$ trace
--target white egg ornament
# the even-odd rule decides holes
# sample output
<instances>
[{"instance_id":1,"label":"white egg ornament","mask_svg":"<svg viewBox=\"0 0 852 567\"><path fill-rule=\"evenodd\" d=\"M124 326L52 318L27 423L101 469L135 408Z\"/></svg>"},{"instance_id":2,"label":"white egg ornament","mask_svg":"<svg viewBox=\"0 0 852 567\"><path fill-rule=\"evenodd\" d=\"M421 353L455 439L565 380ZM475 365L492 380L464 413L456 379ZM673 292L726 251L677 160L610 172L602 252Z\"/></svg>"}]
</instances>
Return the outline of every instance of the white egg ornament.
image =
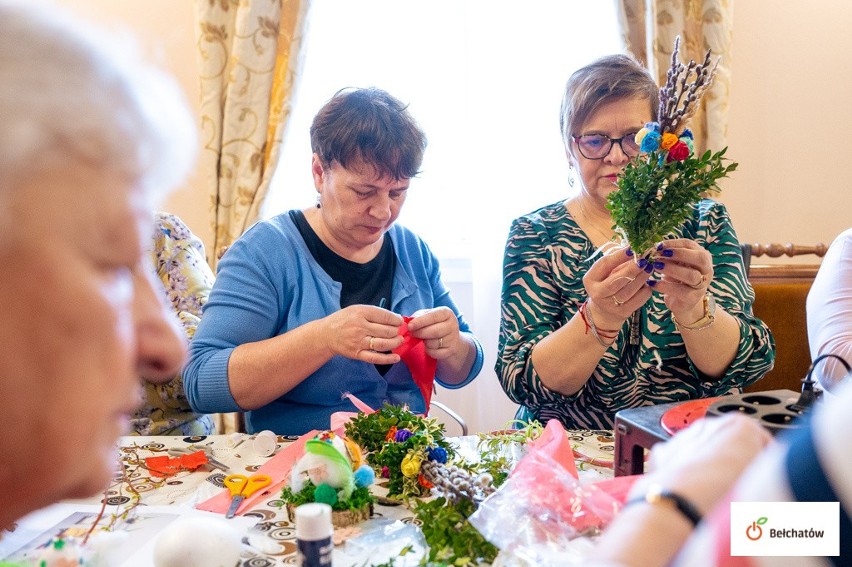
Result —
<instances>
[{"instance_id":1,"label":"white egg ornament","mask_svg":"<svg viewBox=\"0 0 852 567\"><path fill-rule=\"evenodd\" d=\"M215 518L195 517L176 520L157 539L154 549L154 567L236 567L239 562L241 547L242 533L231 524Z\"/></svg>"}]
</instances>

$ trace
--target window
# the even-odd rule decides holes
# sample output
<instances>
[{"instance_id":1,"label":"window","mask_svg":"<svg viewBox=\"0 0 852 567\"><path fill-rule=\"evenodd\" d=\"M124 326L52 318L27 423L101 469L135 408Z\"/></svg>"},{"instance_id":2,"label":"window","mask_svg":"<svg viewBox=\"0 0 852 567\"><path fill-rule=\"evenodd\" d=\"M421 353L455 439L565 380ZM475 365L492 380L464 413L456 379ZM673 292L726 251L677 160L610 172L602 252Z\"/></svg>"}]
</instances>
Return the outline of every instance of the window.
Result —
<instances>
[{"instance_id":1,"label":"window","mask_svg":"<svg viewBox=\"0 0 852 567\"><path fill-rule=\"evenodd\" d=\"M439 397L461 412L473 432L502 429L515 411L494 377L503 249L511 220L540 206L569 197L568 167L559 129L559 113L564 83L574 70L603 55L622 51L614 1L593 0L540 0L513 3L496 0L319 0L312 3L305 48L303 74L298 86L279 165L272 182L264 214L270 216L289 209L311 207L317 198L310 172L311 157L309 127L314 114L336 91L347 86L383 88L404 102L425 131L429 141L420 176L412 181L399 221L421 235L439 257L445 282L483 346L486 358L480 377L465 389L448 391L439 388Z\"/></svg>"},{"instance_id":2,"label":"window","mask_svg":"<svg viewBox=\"0 0 852 567\"><path fill-rule=\"evenodd\" d=\"M602 55L622 51L614 3L597 0L538 0L534 2L508 2L481 0L321 0L312 4L307 33L303 71L279 164L266 205L265 215L312 205L316 197L310 173L309 127L314 114L338 89L349 86L383 88L407 104L429 139L421 175L413 181L399 221L422 235L440 256L455 255L467 247L478 248L482 239L505 239L509 221L514 217L568 195L567 165L558 125L562 89L571 71Z\"/></svg>"}]
</instances>

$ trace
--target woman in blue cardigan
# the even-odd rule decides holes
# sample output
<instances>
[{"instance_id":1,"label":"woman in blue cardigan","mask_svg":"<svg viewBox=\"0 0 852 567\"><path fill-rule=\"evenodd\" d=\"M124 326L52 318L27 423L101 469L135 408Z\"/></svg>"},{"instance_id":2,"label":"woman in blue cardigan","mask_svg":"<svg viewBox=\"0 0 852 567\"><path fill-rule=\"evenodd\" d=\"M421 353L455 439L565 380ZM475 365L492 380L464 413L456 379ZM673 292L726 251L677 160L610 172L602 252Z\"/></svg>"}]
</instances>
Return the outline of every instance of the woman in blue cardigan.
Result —
<instances>
[{"instance_id":1,"label":"woman in blue cardigan","mask_svg":"<svg viewBox=\"0 0 852 567\"><path fill-rule=\"evenodd\" d=\"M373 89L347 89L336 94L317 114L311 128L313 178L318 195L316 207L290 211L256 224L232 245L220 263L217 278L191 346L191 357L183 375L188 398L199 413L245 411L248 431L267 429L292 435L329 427L331 413L356 409L345 395L349 392L376 409L384 403L407 404L413 412L426 412L426 403L408 368L393 351L402 344L403 315L414 317L407 323L410 336L424 340L427 355L437 360L435 377L443 387L458 388L471 381L481 369L483 352L442 281L438 261L420 237L395 223L404 202L411 178L418 173L426 143L425 135L403 105L385 91Z\"/></svg>"}]
</instances>

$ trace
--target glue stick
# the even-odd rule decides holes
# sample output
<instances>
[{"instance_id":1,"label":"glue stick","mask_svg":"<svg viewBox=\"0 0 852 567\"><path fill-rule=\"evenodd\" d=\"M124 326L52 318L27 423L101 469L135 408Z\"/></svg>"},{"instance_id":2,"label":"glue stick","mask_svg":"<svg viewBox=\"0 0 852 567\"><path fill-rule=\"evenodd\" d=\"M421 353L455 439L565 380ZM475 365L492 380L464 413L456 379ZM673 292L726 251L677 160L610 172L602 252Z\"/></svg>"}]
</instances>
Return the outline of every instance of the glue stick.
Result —
<instances>
[{"instance_id":1,"label":"glue stick","mask_svg":"<svg viewBox=\"0 0 852 567\"><path fill-rule=\"evenodd\" d=\"M297 542L297 559L296 564L303 567L328 567L332 565L332 554L333 548L332 537L333 533L332 516L332 509L328 504L320 503L307 503L295 508L295 530Z\"/></svg>"}]
</instances>

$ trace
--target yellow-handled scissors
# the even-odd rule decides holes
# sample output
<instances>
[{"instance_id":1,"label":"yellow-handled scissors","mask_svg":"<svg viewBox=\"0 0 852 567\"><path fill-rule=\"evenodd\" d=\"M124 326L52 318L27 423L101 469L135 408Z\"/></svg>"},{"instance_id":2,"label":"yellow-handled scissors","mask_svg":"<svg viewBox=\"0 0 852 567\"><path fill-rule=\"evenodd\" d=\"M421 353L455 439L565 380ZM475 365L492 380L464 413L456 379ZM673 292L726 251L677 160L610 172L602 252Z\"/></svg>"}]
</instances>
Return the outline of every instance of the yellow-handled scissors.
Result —
<instances>
[{"instance_id":1,"label":"yellow-handled scissors","mask_svg":"<svg viewBox=\"0 0 852 567\"><path fill-rule=\"evenodd\" d=\"M227 476L224 481L224 485L228 488L232 497L231 504L226 514L225 518L233 518L235 515L239 506L245 498L253 494L259 490L271 484L271 476L264 474L255 474L249 477L241 474L233 474Z\"/></svg>"}]
</instances>

